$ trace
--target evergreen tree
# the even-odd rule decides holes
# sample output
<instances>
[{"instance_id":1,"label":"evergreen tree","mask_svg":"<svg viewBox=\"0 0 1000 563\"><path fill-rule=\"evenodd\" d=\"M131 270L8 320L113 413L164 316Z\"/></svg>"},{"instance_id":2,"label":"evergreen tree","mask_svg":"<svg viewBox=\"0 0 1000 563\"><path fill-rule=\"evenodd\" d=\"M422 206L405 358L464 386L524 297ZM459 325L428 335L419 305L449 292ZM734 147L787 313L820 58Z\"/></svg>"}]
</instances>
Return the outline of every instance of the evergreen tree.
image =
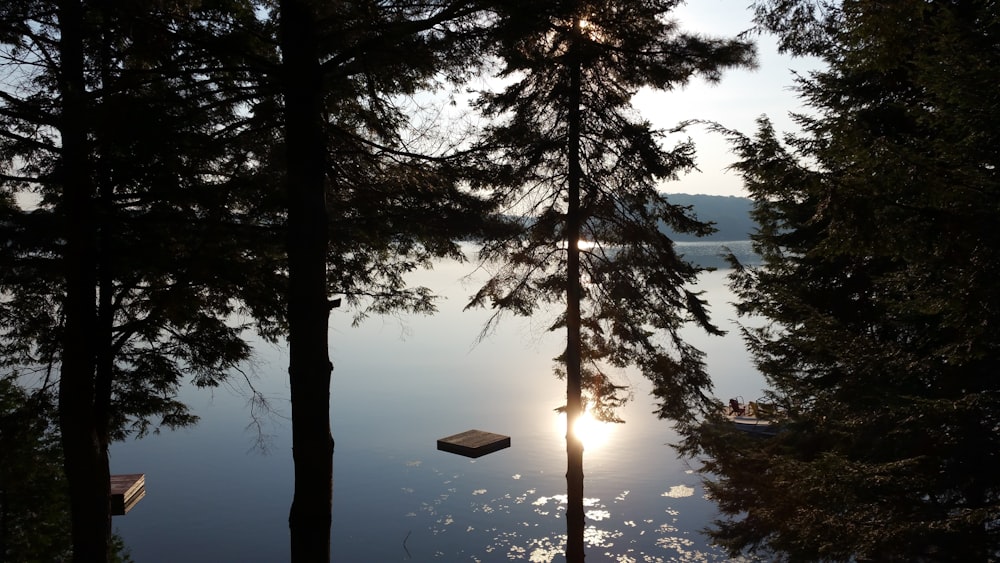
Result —
<instances>
[{"instance_id":1,"label":"evergreen tree","mask_svg":"<svg viewBox=\"0 0 1000 563\"><path fill-rule=\"evenodd\" d=\"M16 383L17 373L0 379L0 561L68 561L72 556L71 531L67 489L65 483L56 409L52 393L44 390L29 393ZM116 534L112 537L111 562L132 561L121 539Z\"/></svg>"},{"instance_id":2,"label":"evergreen tree","mask_svg":"<svg viewBox=\"0 0 1000 563\"><path fill-rule=\"evenodd\" d=\"M54 428L55 409L48 393L29 395L16 385L12 378L0 378L0 560L9 561L46 560L50 561L67 560L71 555L68 512L66 508L66 490L56 484L61 482L61 452L58 435Z\"/></svg>"},{"instance_id":3,"label":"evergreen tree","mask_svg":"<svg viewBox=\"0 0 1000 563\"><path fill-rule=\"evenodd\" d=\"M295 488L289 519L292 561L329 561L334 443L329 422L331 365L328 352L328 315L337 302L331 298L340 293L356 311L356 321L371 313L401 310L433 312L432 295L424 288L407 288L403 275L442 256L463 258L455 238L473 236L484 226L489 204L458 188L458 169L451 155L420 155L410 151L403 139L409 120L400 107L398 99L430 86L436 74L460 74L476 42L477 4L469 2L320 2L308 0L281 0L275 10L281 57L270 92L280 94L276 120L281 128L267 131L280 143L266 151L285 187L288 273L287 307ZM262 105L257 115L273 127L275 115Z\"/></svg>"},{"instance_id":4,"label":"evergreen tree","mask_svg":"<svg viewBox=\"0 0 1000 563\"><path fill-rule=\"evenodd\" d=\"M393 97L412 93L437 73L460 74L479 25L473 4L283 2L272 6L247 3L113 4L66 2L55 7L46 2L20 2L2 7L10 95L3 95L4 194L35 192L39 199L36 210L6 198L2 224L12 244L3 248L11 262L3 277L4 364L59 374L64 434L74 527L74 558L98 562L107 545L107 444L110 439L148 430L156 420L169 427L195 421L173 394L188 372L197 385L215 385L250 350L238 335L252 322L268 338L278 338L287 326L292 347L293 408L297 491L290 519L294 559L328 559L332 439L328 424L330 363L325 352L329 296L340 294L363 315L399 309L434 310L428 290L406 287L402 275L440 255L459 256L455 233L473 234L482 223L483 202L457 189L450 158L427 159L407 151L400 132L408 120ZM250 317L244 326L225 322ZM273 187L285 182L286 196Z\"/></svg>"},{"instance_id":5,"label":"evergreen tree","mask_svg":"<svg viewBox=\"0 0 1000 563\"><path fill-rule=\"evenodd\" d=\"M74 561L98 562L108 559L110 532L108 442L158 426L176 427L196 420L175 397L178 386L190 376L196 385L215 385L250 352L231 316L240 309L239 294L274 277L275 265L249 258L238 239L250 208L225 185L231 170L247 164L231 154L223 126L233 122L237 106L220 97L220 75L210 81L206 70L225 67L196 57L207 33L224 34L227 8L217 5L201 21L183 4L132 3L127 6L69 1L6 3L1 10L4 89L0 99L0 151L6 200L0 224L6 239L0 282L1 365L19 370L23 377L38 372L42 388L58 378L59 424L69 496Z\"/></svg>"},{"instance_id":6,"label":"evergreen tree","mask_svg":"<svg viewBox=\"0 0 1000 563\"><path fill-rule=\"evenodd\" d=\"M653 381L661 415L687 425L694 415L710 405L705 393L710 384L700 351L681 340L678 330L689 320L713 334L720 331L709 321L704 302L688 288L700 270L677 255L670 240L659 228L662 221L677 232L710 233L712 228L693 217L688 209L671 204L658 190L659 184L694 168L693 145L685 142L665 151L663 135L631 112L630 99L642 87L670 90L698 75L716 81L723 69L752 63L753 47L742 41L705 38L681 33L668 16L676 1L611 2L505 2L498 12L500 78L509 83L502 91L483 95L478 106L492 121L484 140L491 163L488 177L476 186L493 189L508 215L524 218L521 231L485 244L481 259L500 264L498 271L472 299L470 306L490 305L502 312L529 315L543 303L566 303L551 329L566 329L567 345L556 373L567 380L567 429L571 429L587 405L596 416L615 420L614 409L628 394L607 375L608 367L635 366ZM567 561L583 560L583 445L569 430L567 434L568 531Z\"/></svg>"},{"instance_id":7,"label":"evergreen tree","mask_svg":"<svg viewBox=\"0 0 1000 563\"><path fill-rule=\"evenodd\" d=\"M1000 12L994 3L967 0L888 3L856 0L833 7L806 34L820 50L799 42L805 52L821 53L828 67L801 82L801 93L813 112L799 118L803 132L782 142L766 119L753 139L731 132L741 159L736 165L756 202L755 215L762 229L753 242L765 261L759 269L739 270L733 281L742 313L767 319L764 327L745 330L750 350L790 418L782 433L765 441L740 440L709 423L695 440L707 455L712 495L729 519L720 521L713 535L732 551L769 552L786 560L987 561L1000 557L1000 432L1000 350L994 330L1000 310L1000 240L995 224L1000 213L997 143L999 139ZM791 22L783 5L768 7L766 22Z\"/></svg>"}]
</instances>

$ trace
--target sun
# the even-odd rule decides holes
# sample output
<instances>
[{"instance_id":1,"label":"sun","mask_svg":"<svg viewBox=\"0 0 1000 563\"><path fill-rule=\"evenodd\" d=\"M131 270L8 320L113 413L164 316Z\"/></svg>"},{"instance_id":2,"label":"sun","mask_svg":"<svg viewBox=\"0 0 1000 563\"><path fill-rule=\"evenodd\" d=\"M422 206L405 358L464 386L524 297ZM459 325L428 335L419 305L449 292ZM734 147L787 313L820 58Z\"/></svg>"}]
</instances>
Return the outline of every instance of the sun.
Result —
<instances>
[{"instance_id":1,"label":"sun","mask_svg":"<svg viewBox=\"0 0 1000 563\"><path fill-rule=\"evenodd\" d=\"M594 417L588 408L575 423L573 432L576 437L582 441L585 450L593 450L597 449L609 441L615 429L615 423L601 421ZM565 413L559 413L557 420L557 430L560 436L564 437L566 434L566 417Z\"/></svg>"}]
</instances>

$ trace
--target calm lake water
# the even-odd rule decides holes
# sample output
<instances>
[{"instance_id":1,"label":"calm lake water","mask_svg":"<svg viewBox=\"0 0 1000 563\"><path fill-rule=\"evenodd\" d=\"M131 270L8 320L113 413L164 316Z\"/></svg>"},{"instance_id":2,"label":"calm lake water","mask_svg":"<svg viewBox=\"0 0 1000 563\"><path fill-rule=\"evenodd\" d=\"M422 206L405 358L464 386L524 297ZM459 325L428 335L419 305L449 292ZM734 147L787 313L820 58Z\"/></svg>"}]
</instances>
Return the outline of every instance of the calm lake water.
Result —
<instances>
[{"instance_id":1,"label":"calm lake water","mask_svg":"<svg viewBox=\"0 0 1000 563\"><path fill-rule=\"evenodd\" d=\"M331 410L336 445L332 545L334 562L432 561L562 561L565 526L565 441L556 408L564 402L565 384L554 377L552 360L564 347L562 334L546 333L548 318L506 320L483 343L476 340L488 312L461 310L476 284L461 279L472 267L448 262L413 278L442 295L438 315L372 318L354 329L345 313L335 309L331 322L331 358L335 366ZM198 426L114 445L111 460L112 473L145 473L147 495L129 514L115 518L114 525L138 563L279 562L288 560L287 514L292 493L292 463L285 347L260 345L258 363L246 372L252 384L270 399L273 413L251 411L243 375L235 374L232 386L211 391L186 389L182 396L202 418ZM669 445L677 439L669 424L656 418L649 385L636 373L620 372L619 380L634 385L634 400L620 412L626 424L592 426L585 431L585 458L588 562L723 561L728 559L698 532L717 516L696 475ZM731 331L721 338L689 330L689 340L705 351L718 397L756 398L765 384L751 364L736 330L724 270L705 275L700 286L712 306L713 320ZM512 447L475 460L436 450L436 439L473 428L511 435ZM717 244L695 243L683 247L686 255L713 257L719 250ZM733 243L732 250L746 249L746 243Z\"/></svg>"}]
</instances>

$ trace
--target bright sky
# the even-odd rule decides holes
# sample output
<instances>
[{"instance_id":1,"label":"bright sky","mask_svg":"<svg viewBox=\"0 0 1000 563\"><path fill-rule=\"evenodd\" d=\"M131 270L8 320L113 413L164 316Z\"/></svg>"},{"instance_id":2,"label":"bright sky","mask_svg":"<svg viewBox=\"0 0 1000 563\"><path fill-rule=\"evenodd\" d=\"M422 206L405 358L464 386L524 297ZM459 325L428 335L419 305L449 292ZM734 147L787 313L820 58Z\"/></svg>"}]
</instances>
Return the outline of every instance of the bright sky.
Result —
<instances>
[{"instance_id":1,"label":"bright sky","mask_svg":"<svg viewBox=\"0 0 1000 563\"><path fill-rule=\"evenodd\" d=\"M702 81L694 81L682 90L667 92L641 92L634 100L635 108L657 128L668 129L687 119L711 120L746 134L752 134L756 128L754 121L764 113L770 118L779 132L795 131L796 127L789 117L790 112L803 112L803 107L792 87L794 83L793 69L805 74L819 66L815 60L797 59L777 53L774 39L768 35L756 35L751 38L758 44L758 69L729 71L717 85L709 85ZM688 133L695 142L699 172L692 173L664 186L665 192L746 196L739 177L726 169L735 159L724 139L719 135L707 132L703 126L689 128ZM731 37L751 27L751 13L748 7L752 0L687 0L686 4L673 12L682 30L718 37Z\"/></svg>"}]
</instances>

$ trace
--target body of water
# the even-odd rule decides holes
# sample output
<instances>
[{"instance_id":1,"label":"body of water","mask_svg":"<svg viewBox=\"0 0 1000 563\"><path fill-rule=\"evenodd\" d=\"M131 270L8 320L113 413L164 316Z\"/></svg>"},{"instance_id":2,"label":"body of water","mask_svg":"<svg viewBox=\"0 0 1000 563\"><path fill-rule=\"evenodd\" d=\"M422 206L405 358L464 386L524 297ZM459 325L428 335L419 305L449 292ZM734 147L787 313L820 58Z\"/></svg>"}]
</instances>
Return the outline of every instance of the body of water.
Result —
<instances>
[{"instance_id":1,"label":"body of water","mask_svg":"<svg viewBox=\"0 0 1000 563\"><path fill-rule=\"evenodd\" d=\"M332 560L347 562L432 561L561 561L565 530L565 446L562 422L553 409L564 403L565 385L552 374L553 360L564 347L563 333L546 333L549 318L509 318L481 343L476 339L489 312L461 310L476 283L460 280L472 267L447 261L413 279L443 296L438 315L371 318L355 329L345 313L335 309L331 321L331 358L335 366L330 406L335 442ZM146 473L147 496L128 514L113 521L137 563L178 562L279 562L288 560L287 515L293 487L285 348L260 344L258 362L245 375L271 401L272 413L251 408L243 375L235 374L232 385L212 391L185 389L184 398L202 418L197 427L113 445L112 473ZM588 560L624 562L728 560L699 533L716 517L715 506L707 500L698 475L668 445L677 439L669 424L656 418L649 384L636 373L620 372L619 379L634 386L634 400L620 412L626 423L584 429ZM705 352L718 397L758 397L764 382L751 365L738 334L723 271L706 274L701 282L716 322L731 331L721 338L689 330L688 338ZM511 436L511 447L475 460L436 450L436 439L474 428ZM684 246L688 256L718 254L706 246Z\"/></svg>"}]
</instances>

